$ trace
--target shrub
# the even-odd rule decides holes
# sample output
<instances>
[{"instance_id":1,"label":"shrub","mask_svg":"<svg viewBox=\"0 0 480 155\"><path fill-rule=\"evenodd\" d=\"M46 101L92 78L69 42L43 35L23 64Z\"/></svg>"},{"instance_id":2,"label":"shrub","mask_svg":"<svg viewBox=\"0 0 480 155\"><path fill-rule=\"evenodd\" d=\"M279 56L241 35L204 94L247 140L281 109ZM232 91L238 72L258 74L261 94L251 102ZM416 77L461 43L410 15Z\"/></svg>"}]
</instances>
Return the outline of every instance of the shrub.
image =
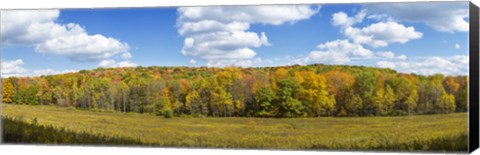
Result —
<instances>
[{"instance_id":1,"label":"shrub","mask_svg":"<svg viewBox=\"0 0 480 155\"><path fill-rule=\"evenodd\" d=\"M164 109L163 112L162 111L164 117L167 118L172 118L173 116L173 111L170 109Z\"/></svg>"}]
</instances>

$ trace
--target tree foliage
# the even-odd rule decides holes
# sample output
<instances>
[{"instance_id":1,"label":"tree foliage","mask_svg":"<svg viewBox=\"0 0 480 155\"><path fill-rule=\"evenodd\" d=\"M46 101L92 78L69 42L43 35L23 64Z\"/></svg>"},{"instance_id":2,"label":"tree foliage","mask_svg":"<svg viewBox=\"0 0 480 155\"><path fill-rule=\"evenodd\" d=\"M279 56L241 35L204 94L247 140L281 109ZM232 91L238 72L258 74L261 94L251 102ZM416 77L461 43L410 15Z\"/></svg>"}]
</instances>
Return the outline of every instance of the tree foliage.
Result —
<instances>
[{"instance_id":1,"label":"tree foliage","mask_svg":"<svg viewBox=\"0 0 480 155\"><path fill-rule=\"evenodd\" d=\"M13 101L13 97L15 92L14 87L10 80L8 79L4 79L2 83L2 101L5 103L12 103Z\"/></svg>"},{"instance_id":2,"label":"tree foliage","mask_svg":"<svg viewBox=\"0 0 480 155\"><path fill-rule=\"evenodd\" d=\"M429 76L398 73L394 70L369 67L313 64L306 66L296 65L292 66L249 68L229 67L222 68L210 67L150 67L100 68L93 70L84 70L74 73L36 77L14 77L3 80L3 103L73 106L81 109L101 111L111 111L149 113L166 117L188 115L203 117L207 116L220 117L289 117L352 116L376 116L399 115L465 112L467 108L467 92L468 76L446 76L439 74Z\"/></svg>"}]
</instances>

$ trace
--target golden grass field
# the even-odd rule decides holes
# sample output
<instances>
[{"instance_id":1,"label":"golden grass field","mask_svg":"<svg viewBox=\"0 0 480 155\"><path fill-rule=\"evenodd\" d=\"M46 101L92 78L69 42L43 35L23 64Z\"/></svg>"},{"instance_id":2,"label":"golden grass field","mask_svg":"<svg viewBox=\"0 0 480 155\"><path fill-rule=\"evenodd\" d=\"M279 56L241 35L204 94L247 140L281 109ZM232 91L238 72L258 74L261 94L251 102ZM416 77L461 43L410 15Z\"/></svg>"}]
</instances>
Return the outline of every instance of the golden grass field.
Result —
<instances>
[{"instance_id":1,"label":"golden grass field","mask_svg":"<svg viewBox=\"0 0 480 155\"><path fill-rule=\"evenodd\" d=\"M76 132L83 132L91 134L135 139L145 144L168 147L197 147L222 148L271 149L312 149L319 150L323 149L346 150L400 150L413 151L420 150L438 152L464 152L467 148L467 113L459 113L440 115L426 115L391 117L352 117L344 118L340 117L316 118L284 118L280 119L270 118L187 118L175 117L170 119L146 114L111 112L95 112L63 107L49 106L14 105L2 104L2 116L17 118L30 123L36 118L35 124L50 126Z\"/></svg>"}]
</instances>

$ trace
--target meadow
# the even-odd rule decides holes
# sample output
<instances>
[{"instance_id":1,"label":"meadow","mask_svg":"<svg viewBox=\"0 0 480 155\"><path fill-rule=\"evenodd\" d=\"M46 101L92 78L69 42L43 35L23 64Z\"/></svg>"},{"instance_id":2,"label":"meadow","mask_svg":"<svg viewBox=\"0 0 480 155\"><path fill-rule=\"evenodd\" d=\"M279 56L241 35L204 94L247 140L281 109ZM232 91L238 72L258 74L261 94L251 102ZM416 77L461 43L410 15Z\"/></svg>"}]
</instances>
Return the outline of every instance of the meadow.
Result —
<instances>
[{"instance_id":1,"label":"meadow","mask_svg":"<svg viewBox=\"0 0 480 155\"><path fill-rule=\"evenodd\" d=\"M78 144L91 145L97 144L114 145L138 145L170 147L225 148L260 149L316 150L347 150L410 151L449 152L466 152L468 148L467 139L468 132L467 125L467 113L456 113L437 115L426 115L383 117L330 117L308 118L252 118L238 117L216 118L208 117L204 118L176 117L169 119L148 114L112 112L97 112L81 110L70 107L20 105L2 104L3 138L6 143ZM44 134L44 138L34 138ZM56 134L59 138L51 140Z\"/></svg>"}]
</instances>

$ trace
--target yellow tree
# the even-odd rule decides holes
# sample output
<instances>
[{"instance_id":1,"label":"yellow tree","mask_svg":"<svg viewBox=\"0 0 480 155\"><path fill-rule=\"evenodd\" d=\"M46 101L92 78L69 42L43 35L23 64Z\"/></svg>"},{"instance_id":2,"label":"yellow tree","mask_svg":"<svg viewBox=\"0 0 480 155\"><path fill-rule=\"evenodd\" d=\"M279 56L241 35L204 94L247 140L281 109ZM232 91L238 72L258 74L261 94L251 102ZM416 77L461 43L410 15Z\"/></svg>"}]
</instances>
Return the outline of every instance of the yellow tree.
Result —
<instances>
[{"instance_id":1,"label":"yellow tree","mask_svg":"<svg viewBox=\"0 0 480 155\"><path fill-rule=\"evenodd\" d=\"M289 74L287 69L283 68L278 68L278 70L277 68L273 74L273 79L271 81L271 85L274 90L278 89L277 88L277 82L281 80L289 78Z\"/></svg>"},{"instance_id":2,"label":"yellow tree","mask_svg":"<svg viewBox=\"0 0 480 155\"><path fill-rule=\"evenodd\" d=\"M242 82L242 76L240 68L236 67L226 67L223 71L216 74L215 76L219 86L226 91L227 95L227 96L231 96L231 102L234 103L233 109L234 113L238 113L242 111L244 106L244 102L246 98L245 93L243 90L244 85L240 82ZM228 113L231 114L232 110L228 110Z\"/></svg>"},{"instance_id":3,"label":"yellow tree","mask_svg":"<svg viewBox=\"0 0 480 155\"><path fill-rule=\"evenodd\" d=\"M307 102L308 107L312 114L316 116L324 115L325 114L330 115L335 106L336 100L335 102L334 96L328 93L325 77L316 74L310 71L309 71L301 73L303 74L303 79L302 85L304 89L301 91L300 95L303 100L303 101Z\"/></svg>"},{"instance_id":4,"label":"yellow tree","mask_svg":"<svg viewBox=\"0 0 480 155\"><path fill-rule=\"evenodd\" d=\"M455 102L455 98L454 95L450 94L443 90L442 92L442 96L441 96L439 104L437 105L441 112L442 113L448 113L453 112L456 108Z\"/></svg>"},{"instance_id":5,"label":"yellow tree","mask_svg":"<svg viewBox=\"0 0 480 155\"><path fill-rule=\"evenodd\" d=\"M185 109L191 113L189 114L197 114L201 113L201 106L203 105L202 100L202 99L197 91L198 90L193 89L193 90L189 92L186 96Z\"/></svg>"},{"instance_id":6,"label":"yellow tree","mask_svg":"<svg viewBox=\"0 0 480 155\"><path fill-rule=\"evenodd\" d=\"M14 91L14 87L12 83L11 84L10 80L3 80L2 84L3 86L2 92L3 96L2 102L3 101L5 103L12 103L13 101Z\"/></svg>"},{"instance_id":7,"label":"yellow tree","mask_svg":"<svg viewBox=\"0 0 480 155\"><path fill-rule=\"evenodd\" d=\"M326 77L328 87L330 91L334 96L336 101L336 105L335 108L338 116L343 116L350 115L346 112L349 111L349 107L346 105L352 105L353 100L354 96L353 87L355 80L353 76L347 73L340 71L331 71L324 74L324 77Z\"/></svg>"}]
</instances>

